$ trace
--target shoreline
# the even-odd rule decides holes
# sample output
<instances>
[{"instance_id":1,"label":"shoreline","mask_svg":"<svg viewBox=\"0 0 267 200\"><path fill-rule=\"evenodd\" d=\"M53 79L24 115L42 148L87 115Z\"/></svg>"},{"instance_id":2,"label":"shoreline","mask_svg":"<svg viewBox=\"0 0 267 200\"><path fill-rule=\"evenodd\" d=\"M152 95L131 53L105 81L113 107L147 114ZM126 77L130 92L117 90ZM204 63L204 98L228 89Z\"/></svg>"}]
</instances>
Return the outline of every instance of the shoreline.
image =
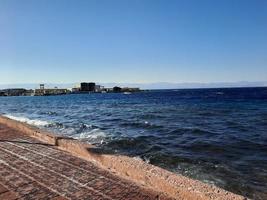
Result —
<instances>
[{"instance_id":1,"label":"shoreline","mask_svg":"<svg viewBox=\"0 0 267 200\"><path fill-rule=\"evenodd\" d=\"M173 173L158 167L148 164L141 160L120 155L105 154L97 151L98 150L94 146L71 138L59 136L22 122L20 122L1 116L0 117L0 122L11 128L22 132L29 136L30 136L47 143L55 146L60 149L68 152L77 157L93 162L97 165L114 173L121 177L142 185L167 194L178 199L230 199L246 199L246 198L236 194L234 194L218 187L197 181L178 174Z\"/></svg>"}]
</instances>

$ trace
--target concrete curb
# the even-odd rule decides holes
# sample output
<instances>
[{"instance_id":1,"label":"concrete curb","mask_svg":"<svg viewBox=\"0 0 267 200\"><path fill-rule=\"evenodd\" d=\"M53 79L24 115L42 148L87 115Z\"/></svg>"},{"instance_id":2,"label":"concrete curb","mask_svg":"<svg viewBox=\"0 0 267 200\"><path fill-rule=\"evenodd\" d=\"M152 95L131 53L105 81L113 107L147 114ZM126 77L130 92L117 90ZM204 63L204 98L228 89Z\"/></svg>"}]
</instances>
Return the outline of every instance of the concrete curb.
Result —
<instances>
[{"instance_id":1,"label":"concrete curb","mask_svg":"<svg viewBox=\"0 0 267 200\"><path fill-rule=\"evenodd\" d=\"M227 199L232 200L247 199L243 197L224 190L215 186L202 183L202 182L185 177L184 176L175 174L163 169L146 163L141 160L119 155L110 155L97 153L93 152L94 146L69 138L55 135L24 123L15 121L2 116L0 116L0 123L4 124L11 128L15 129L39 140L55 146L76 156L95 163L104 168L112 171L122 177L171 196L177 199L197 200L212 199Z\"/></svg>"}]
</instances>

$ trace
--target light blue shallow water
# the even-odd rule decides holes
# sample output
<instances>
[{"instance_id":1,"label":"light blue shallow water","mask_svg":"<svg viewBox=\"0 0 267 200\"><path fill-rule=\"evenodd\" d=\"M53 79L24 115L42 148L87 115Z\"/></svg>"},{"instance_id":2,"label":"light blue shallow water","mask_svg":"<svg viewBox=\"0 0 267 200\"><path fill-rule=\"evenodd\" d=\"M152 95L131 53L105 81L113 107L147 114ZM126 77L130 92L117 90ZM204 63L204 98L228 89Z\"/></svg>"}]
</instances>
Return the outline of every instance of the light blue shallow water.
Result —
<instances>
[{"instance_id":1,"label":"light blue shallow water","mask_svg":"<svg viewBox=\"0 0 267 200\"><path fill-rule=\"evenodd\" d=\"M242 88L238 89L216 89L170 90L143 92L128 95L120 94L91 94L37 97L0 97L0 113L12 118L29 123L54 132L90 142L109 153L125 154L131 156L137 156L152 164L157 165L172 171L207 182L212 183L231 191L256 199L266 199L267 193L267 88Z\"/></svg>"}]
</instances>

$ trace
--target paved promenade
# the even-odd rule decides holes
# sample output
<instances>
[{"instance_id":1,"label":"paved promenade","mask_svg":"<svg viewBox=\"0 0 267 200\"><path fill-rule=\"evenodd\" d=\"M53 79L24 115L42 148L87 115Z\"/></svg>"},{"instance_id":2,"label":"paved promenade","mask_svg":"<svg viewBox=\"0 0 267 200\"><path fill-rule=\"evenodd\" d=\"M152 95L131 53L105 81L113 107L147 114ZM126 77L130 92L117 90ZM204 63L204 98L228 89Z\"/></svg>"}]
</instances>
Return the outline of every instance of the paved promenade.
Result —
<instances>
[{"instance_id":1,"label":"paved promenade","mask_svg":"<svg viewBox=\"0 0 267 200\"><path fill-rule=\"evenodd\" d=\"M161 199L168 200L172 199L161 194L123 179L115 175L108 171L101 168L90 162L82 160L56 148L52 145L46 144L23 134L24 133L11 129L0 123L0 200L26 199L28 200L32 199L37 200L45 199L62 200L69 199L110 200L114 199L119 200L126 200L130 199L135 200L140 200Z\"/></svg>"}]
</instances>

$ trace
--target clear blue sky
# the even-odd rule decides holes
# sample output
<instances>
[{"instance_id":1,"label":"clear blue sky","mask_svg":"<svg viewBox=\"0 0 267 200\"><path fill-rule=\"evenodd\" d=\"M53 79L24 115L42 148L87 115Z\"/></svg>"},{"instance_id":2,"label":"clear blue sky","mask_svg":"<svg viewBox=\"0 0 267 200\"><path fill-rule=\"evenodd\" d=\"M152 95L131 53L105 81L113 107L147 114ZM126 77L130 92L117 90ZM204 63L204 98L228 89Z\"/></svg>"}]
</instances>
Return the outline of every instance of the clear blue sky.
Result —
<instances>
[{"instance_id":1,"label":"clear blue sky","mask_svg":"<svg viewBox=\"0 0 267 200\"><path fill-rule=\"evenodd\" d=\"M267 0L261 0L130 0L18 0L0 0L0 83L31 83L46 82L67 83L83 81L112 82L131 82L135 83L154 82L198 82L267 81Z\"/></svg>"}]
</instances>

